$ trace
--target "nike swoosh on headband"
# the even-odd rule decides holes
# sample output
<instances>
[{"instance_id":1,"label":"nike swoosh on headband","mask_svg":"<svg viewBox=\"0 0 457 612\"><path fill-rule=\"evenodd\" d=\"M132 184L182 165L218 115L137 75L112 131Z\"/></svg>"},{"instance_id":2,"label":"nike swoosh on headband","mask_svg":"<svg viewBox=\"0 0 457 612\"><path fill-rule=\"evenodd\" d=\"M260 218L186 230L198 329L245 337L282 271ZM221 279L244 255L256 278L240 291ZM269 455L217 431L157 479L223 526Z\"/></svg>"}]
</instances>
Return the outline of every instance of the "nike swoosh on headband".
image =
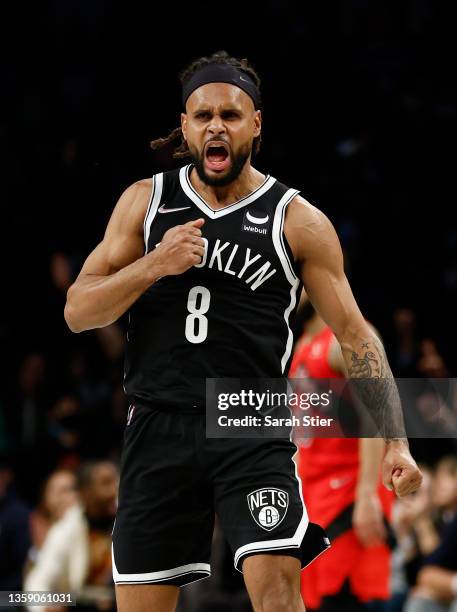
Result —
<instances>
[{"instance_id":1,"label":"nike swoosh on headband","mask_svg":"<svg viewBox=\"0 0 457 612\"><path fill-rule=\"evenodd\" d=\"M269 215L260 218L252 216L249 212L248 210L246 213L246 218L251 222L257 224L265 224L269 219Z\"/></svg>"},{"instance_id":2,"label":"nike swoosh on headband","mask_svg":"<svg viewBox=\"0 0 457 612\"><path fill-rule=\"evenodd\" d=\"M190 206L173 208L164 208L164 206L161 206L158 210L159 213L166 213L175 212L183 210L189 209L191 208Z\"/></svg>"}]
</instances>

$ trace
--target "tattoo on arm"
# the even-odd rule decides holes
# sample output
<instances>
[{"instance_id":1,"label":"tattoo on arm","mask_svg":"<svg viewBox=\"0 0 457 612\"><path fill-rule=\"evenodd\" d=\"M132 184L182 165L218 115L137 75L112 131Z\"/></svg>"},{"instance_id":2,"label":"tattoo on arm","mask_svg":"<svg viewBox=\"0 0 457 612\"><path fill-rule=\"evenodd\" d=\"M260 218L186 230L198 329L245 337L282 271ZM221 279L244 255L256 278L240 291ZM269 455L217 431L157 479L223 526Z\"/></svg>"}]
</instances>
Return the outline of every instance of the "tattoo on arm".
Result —
<instances>
[{"instance_id":1,"label":"tattoo on arm","mask_svg":"<svg viewBox=\"0 0 457 612\"><path fill-rule=\"evenodd\" d=\"M389 366L383 346L378 337L374 336L357 341L357 345L341 345L348 369L348 377L351 381L351 386L359 399L370 413L376 423L378 430L387 442L406 437L404 422L400 398L396 384Z\"/></svg>"}]
</instances>

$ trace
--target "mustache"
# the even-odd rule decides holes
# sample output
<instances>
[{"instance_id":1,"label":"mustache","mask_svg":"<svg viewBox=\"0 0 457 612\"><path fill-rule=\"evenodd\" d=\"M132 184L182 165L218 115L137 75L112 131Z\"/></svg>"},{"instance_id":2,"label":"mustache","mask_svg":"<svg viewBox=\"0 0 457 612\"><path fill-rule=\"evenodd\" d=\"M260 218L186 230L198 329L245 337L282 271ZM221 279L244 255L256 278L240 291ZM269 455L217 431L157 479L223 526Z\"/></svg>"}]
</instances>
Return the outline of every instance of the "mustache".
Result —
<instances>
[{"instance_id":1,"label":"mustache","mask_svg":"<svg viewBox=\"0 0 457 612\"><path fill-rule=\"evenodd\" d=\"M216 142L221 142L225 143L230 149L230 144L225 138L219 137L211 137L204 143L203 148L204 148L209 144L207 143Z\"/></svg>"}]
</instances>

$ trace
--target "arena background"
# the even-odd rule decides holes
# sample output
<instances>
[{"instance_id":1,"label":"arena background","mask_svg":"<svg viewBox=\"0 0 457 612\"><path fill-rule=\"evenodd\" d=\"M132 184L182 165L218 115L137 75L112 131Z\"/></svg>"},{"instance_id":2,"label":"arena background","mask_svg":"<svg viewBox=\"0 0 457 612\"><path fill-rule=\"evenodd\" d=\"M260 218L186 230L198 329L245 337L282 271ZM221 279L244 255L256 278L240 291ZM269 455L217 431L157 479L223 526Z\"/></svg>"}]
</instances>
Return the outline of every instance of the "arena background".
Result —
<instances>
[{"instance_id":1,"label":"arena background","mask_svg":"<svg viewBox=\"0 0 457 612\"><path fill-rule=\"evenodd\" d=\"M284 182L301 189L302 195L323 210L335 224L345 251L349 278L364 315L381 331L396 376L455 376L457 365L454 334L457 299L457 230L453 220L457 99L455 88L455 34L447 3L428 1L346 0L327 2L170 3L169 8L98 0L57 0L25 7L10 2L4 9L1 70L3 95L0 119L3 211L2 260L3 313L0 328L3 379L0 410L0 449L14 457L17 489L28 505L35 505L41 481L58 464L73 465L92 456L118 458L126 411L122 393L122 337L114 329L109 337L92 332L72 336L63 320L65 291L87 255L99 240L117 198L130 183L174 166L170 149L152 153L148 142L177 126L181 108L178 72L192 59L222 49L250 60L263 79L263 144L256 165ZM420 442L414 446L420 458L434 460L450 448ZM405 337L412 338L406 358L402 348Z\"/></svg>"}]
</instances>

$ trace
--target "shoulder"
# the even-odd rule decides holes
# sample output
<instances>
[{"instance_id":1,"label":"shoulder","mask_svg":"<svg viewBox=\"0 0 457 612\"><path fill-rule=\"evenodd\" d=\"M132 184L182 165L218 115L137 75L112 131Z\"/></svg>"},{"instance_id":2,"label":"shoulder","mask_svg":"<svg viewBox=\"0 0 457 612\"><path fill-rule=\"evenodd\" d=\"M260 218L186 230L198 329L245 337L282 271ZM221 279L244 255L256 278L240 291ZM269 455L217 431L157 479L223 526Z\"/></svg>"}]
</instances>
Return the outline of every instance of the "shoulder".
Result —
<instances>
[{"instance_id":1,"label":"shoulder","mask_svg":"<svg viewBox=\"0 0 457 612\"><path fill-rule=\"evenodd\" d=\"M137 181L130 186L130 188L138 192L150 192L154 181L154 177L150 177L148 178L144 178Z\"/></svg>"},{"instance_id":2,"label":"shoulder","mask_svg":"<svg viewBox=\"0 0 457 612\"><path fill-rule=\"evenodd\" d=\"M120 196L115 207L108 227L111 229L116 228L124 232L130 233L132 231L139 234L142 233L142 226L147 209L151 198L154 182L153 178L146 178L135 182L126 188Z\"/></svg>"},{"instance_id":3,"label":"shoulder","mask_svg":"<svg viewBox=\"0 0 457 612\"><path fill-rule=\"evenodd\" d=\"M286 222L290 221L293 225L297 224L301 226L312 227L315 229L325 230L327 228L332 226L330 221L326 215L323 212L300 195L296 195L288 205L286 217Z\"/></svg>"},{"instance_id":4,"label":"shoulder","mask_svg":"<svg viewBox=\"0 0 457 612\"><path fill-rule=\"evenodd\" d=\"M154 177L150 178L145 178L137 181L126 188L123 192L120 199L128 200L129 202L144 201L148 201L151 195L152 190L154 182Z\"/></svg>"},{"instance_id":5,"label":"shoulder","mask_svg":"<svg viewBox=\"0 0 457 612\"><path fill-rule=\"evenodd\" d=\"M288 206L286 214L285 226L284 230L296 259L302 259L316 251L339 249L339 242L334 228L328 217L319 209L301 196L297 195L293 199Z\"/></svg>"}]
</instances>

